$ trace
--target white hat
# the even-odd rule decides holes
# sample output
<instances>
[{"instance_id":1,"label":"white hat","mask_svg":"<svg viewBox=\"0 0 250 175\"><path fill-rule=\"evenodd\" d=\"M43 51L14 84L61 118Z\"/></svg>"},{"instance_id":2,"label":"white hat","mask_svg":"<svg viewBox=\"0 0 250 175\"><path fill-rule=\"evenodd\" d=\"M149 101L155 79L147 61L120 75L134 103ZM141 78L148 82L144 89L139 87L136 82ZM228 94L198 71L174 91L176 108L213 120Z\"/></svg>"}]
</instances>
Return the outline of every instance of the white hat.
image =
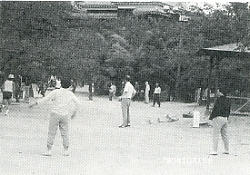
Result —
<instances>
[{"instance_id":1,"label":"white hat","mask_svg":"<svg viewBox=\"0 0 250 175\"><path fill-rule=\"evenodd\" d=\"M8 78L13 79L14 79L14 75L13 74L9 74Z\"/></svg>"}]
</instances>

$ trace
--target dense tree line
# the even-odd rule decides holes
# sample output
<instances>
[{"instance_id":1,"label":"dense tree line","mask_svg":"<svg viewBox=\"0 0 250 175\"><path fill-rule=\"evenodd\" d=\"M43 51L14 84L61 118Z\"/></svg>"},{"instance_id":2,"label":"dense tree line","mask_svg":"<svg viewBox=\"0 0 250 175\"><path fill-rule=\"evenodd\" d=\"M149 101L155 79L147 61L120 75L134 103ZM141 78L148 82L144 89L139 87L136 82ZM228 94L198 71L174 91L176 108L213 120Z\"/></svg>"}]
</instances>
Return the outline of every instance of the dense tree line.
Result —
<instances>
[{"instance_id":1,"label":"dense tree line","mask_svg":"<svg viewBox=\"0 0 250 175\"><path fill-rule=\"evenodd\" d=\"M202 48L237 42L241 42L245 49L249 49L250 33L249 10L246 3L231 3L226 6L226 10L220 10L212 9L210 14L205 13L205 9L196 9L185 14L191 17L188 22L183 22L145 16L134 16L116 19L73 19L70 15L72 8L71 4L67 2L6 2L0 2L1 16L1 42L0 69L3 74L13 73L28 76L34 81L45 79L51 75L65 76L86 82L95 82L98 94L105 93L107 82L115 81L119 88L124 74L131 74L133 81L140 81L142 87L145 81L149 81L152 85L159 82L164 90L168 90L178 99L188 100L193 99L195 89L199 87L206 88L209 57L203 56L198 56L197 51ZM250 92L249 71L249 59L226 58L220 65L219 79L227 78L232 84L232 91L238 90L245 92ZM210 83L214 86L214 78Z\"/></svg>"}]
</instances>

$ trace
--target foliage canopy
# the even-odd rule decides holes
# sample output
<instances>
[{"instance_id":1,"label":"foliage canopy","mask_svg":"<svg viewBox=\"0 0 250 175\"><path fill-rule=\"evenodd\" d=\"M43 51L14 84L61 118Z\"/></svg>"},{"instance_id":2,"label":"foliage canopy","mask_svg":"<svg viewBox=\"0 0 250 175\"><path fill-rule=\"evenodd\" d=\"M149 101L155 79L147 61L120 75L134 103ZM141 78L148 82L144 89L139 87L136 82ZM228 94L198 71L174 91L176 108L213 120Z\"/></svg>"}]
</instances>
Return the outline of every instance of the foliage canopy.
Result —
<instances>
[{"instance_id":1,"label":"foliage canopy","mask_svg":"<svg viewBox=\"0 0 250 175\"><path fill-rule=\"evenodd\" d=\"M192 19L188 22L170 21L165 19L149 17L145 18L134 16L124 18L103 20L99 19L91 19L73 20L68 16L72 10L71 4L67 2L39 2L1 1L0 5L1 13L1 40L0 71L6 75L11 72L17 75L29 76L34 81L46 78L53 74L59 76L66 76L87 82L95 82L100 94L106 87L108 81L115 81L119 88L124 75L130 74L133 81L140 81L142 86L146 80L152 85L159 81L164 91L170 88L171 93L181 99L193 99L195 88L207 86L207 68L209 59L205 57L199 57L195 54L201 48L241 41L246 48L250 47L250 13L246 3L231 3L227 5L225 10L216 10L209 6L203 9L198 8L193 12L186 12ZM249 59L239 60L231 58L226 60L220 66L220 80L226 76L233 86L232 90L240 89L241 91L249 92ZM208 14L204 13L207 8L213 11Z\"/></svg>"}]
</instances>

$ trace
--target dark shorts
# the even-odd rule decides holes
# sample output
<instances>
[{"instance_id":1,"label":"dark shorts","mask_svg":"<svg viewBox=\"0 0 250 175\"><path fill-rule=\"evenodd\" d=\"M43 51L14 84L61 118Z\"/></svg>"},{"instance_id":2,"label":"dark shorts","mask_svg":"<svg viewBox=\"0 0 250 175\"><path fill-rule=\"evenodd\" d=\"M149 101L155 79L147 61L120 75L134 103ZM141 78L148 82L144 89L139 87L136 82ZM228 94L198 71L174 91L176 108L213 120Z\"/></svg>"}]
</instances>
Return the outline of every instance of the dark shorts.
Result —
<instances>
[{"instance_id":1,"label":"dark shorts","mask_svg":"<svg viewBox=\"0 0 250 175\"><path fill-rule=\"evenodd\" d=\"M12 98L12 92L3 92L3 99L7 99L7 100Z\"/></svg>"}]
</instances>

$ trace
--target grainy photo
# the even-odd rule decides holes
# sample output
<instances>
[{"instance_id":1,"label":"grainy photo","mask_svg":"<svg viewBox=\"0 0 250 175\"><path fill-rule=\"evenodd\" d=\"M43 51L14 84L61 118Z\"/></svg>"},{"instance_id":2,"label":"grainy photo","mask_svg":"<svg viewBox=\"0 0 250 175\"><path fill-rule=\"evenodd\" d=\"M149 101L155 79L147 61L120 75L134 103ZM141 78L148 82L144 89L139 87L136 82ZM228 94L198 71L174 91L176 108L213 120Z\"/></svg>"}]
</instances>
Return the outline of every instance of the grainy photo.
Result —
<instances>
[{"instance_id":1,"label":"grainy photo","mask_svg":"<svg viewBox=\"0 0 250 175\"><path fill-rule=\"evenodd\" d=\"M250 2L220 2L208 1L204 2L150 1L0 1L0 8L0 123L0 175L212 175L250 175L250 170L250 9Z\"/></svg>"}]
</instances>

